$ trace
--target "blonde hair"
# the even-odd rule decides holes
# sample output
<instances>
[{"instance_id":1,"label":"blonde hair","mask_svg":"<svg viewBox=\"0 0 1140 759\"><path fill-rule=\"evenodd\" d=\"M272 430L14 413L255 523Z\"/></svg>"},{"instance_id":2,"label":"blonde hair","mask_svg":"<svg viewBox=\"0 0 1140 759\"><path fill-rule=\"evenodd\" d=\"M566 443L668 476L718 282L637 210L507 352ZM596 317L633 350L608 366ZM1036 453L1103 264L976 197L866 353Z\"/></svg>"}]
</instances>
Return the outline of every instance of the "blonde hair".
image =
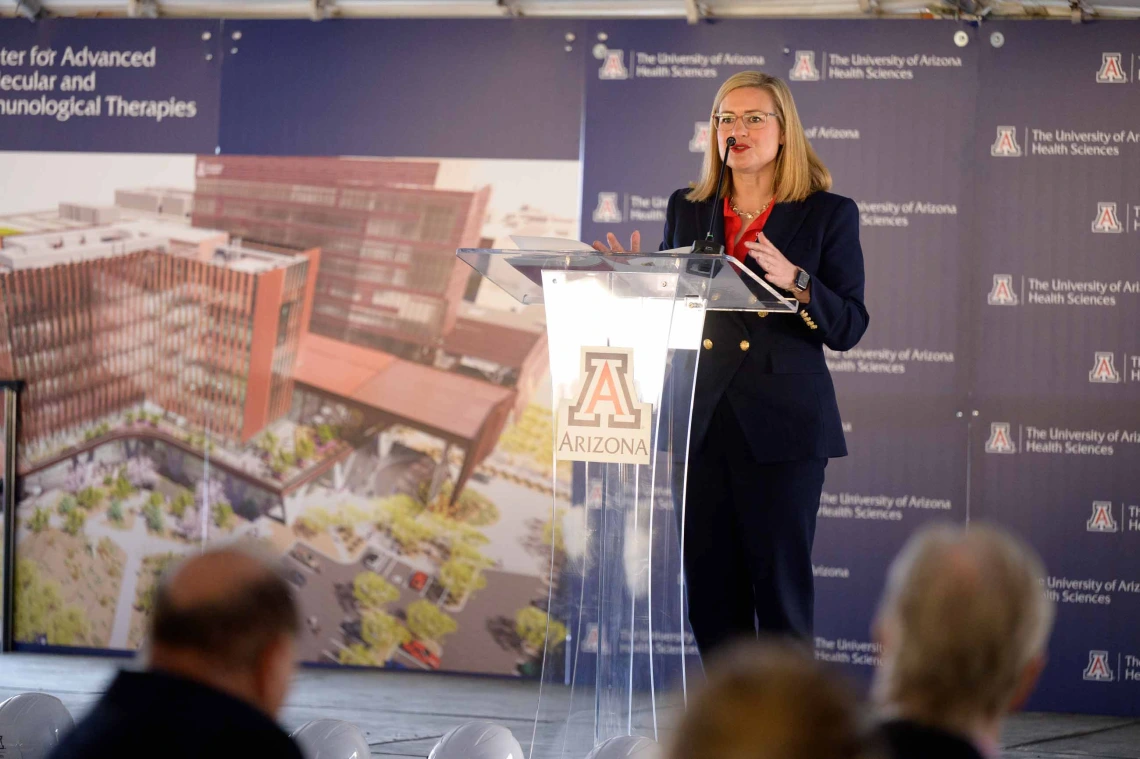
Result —
<instances>
[{"instance_id":1,"label":"blonde hair","mask_svg":"<svg viewBox=\"0 0 1140 759\"><path fill-rule=\"evenodd\" d=\"M669 750L669 759L854 759L871 755L869 735L853 694L801 646L788 643L757 643L753 641L736 645L717 657L709 668L709 680L689 705Z\"/></svg>"},{"instance_id":2,"label":"blonde hair","mask_svg":"<svg viewBox=\"0 0 1140 759\"><path fill-rule=\"evenodd\" d=\"M790 90L784 80L756 71L744 71L731 76L721 86L716 95L710 115L710 140L704 157L700 178L685 197L692 202L706 201L714 197L717 191L716 182L722 162L715 136L717 132L715 117L728 93L741 87L752 87L766 90L773 99L779 125L783 131L784 141L777 154L775 164L775 202L800 201L817 191L828 191L832 185L831 175L807 140ZM725 167L725 186L732 187L732 168Z\"/></svg>"},{"instance_id":3,"label":"blonde hair","mask_svg":"<svg viewBox=\"0 0 1140 759\"><path fill-rule=\"evenodd\" d=\"M1014 536L992 527L972 525L968 531L959 526L941 525L925 529L912 538L892 565L877 620L888 640L873 690L876 700L888 707L904 709L911 717L952 729L963 729L979 718L996 718L1009 708L1026 667L1044 652L1054 617L1053 602L1044 595L1044 567L1034 551Z\"/></svg>"}]
</instances>

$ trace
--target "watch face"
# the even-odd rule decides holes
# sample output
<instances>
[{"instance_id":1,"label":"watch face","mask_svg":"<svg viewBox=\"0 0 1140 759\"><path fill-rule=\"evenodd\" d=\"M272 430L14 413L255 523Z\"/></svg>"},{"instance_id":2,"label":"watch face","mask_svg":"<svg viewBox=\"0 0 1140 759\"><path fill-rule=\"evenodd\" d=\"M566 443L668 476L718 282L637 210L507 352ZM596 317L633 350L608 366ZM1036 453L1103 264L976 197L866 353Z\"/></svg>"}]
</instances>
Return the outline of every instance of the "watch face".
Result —
<instances>
[{"instance_id":1,"label":"watch face","mask_svg":"<svg viewBox=\"0 0 1140 759\"><path fill-rule=\"evenodd\" d=\"M807 272L801 269L797 274L794 285L799 289L805 289L810 281L810 277Z\"/></svg>"}]
</instances>

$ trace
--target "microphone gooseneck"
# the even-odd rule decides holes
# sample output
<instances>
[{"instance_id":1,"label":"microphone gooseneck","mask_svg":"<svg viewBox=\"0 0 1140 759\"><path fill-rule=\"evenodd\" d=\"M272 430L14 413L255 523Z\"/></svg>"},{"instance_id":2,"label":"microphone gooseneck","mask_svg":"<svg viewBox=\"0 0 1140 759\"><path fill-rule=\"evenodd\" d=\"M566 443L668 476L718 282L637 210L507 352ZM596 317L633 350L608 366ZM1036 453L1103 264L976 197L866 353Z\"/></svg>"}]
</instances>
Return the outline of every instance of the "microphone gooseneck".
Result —
<instances>
[{"instance_id":1,"label":"microphone gooseneck","mask_svg":"<svg viewBox=\"0 0 1140 759\"><path fill-rule=\"evenodd\" d=\"M721 214L718 209L722 194L724 173L727 162L728 151L738 142L735 137L730 136L726 140L726 145L718 175L711 216L708 229L704 241L694 241L691 252L695 253L718 255L723 254L723 246L716 246L713 241L713 232L716 220Z\"/></svg>"}]
</instances>

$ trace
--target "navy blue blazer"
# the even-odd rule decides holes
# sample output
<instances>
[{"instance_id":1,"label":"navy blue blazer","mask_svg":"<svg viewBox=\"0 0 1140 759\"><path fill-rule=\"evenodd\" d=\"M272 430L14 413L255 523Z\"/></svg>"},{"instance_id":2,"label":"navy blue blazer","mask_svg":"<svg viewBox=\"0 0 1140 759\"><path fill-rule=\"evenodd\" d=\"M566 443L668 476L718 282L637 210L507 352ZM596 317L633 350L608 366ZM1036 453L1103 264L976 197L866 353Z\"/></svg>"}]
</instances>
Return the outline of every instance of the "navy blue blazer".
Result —
<instances>
[{"instance_id":1,"label":"navy blue blazer","mask_svg":"<svg viewBox=\"0 0 1140 759\"><path fill-rule=\"evenodd\" d=\"M801 306L801 314L766 314L762 312L707 312L691 421L690 450L697 450L703 442L715 409L724 398L732 407L757 461L763 463L846 456L847 451L834 388L823 354L823 345L840 352L854 347L867 329L869 318L864 302L864 264L859 239L859 212L852 199L827 192L815 192L803 201L775 204L762 231L787 259L811 274L811 303ZM688 246L706 234L714 208L711 201L696 203L686 200L687 187L673 192L668 205L662 250ZM724 219L717 219L714 238L723 245ZM745 263L760 277L765 274L750 256Z\"/></svg>"}]
</instances>

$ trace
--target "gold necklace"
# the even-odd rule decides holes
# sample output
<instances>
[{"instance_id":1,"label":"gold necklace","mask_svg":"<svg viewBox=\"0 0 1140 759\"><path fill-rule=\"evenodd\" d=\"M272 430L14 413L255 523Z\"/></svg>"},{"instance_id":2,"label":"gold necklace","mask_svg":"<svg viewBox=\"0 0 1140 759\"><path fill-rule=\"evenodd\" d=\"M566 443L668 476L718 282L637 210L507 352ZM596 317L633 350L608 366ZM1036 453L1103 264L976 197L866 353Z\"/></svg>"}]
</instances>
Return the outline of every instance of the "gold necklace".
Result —
<instances>
[{"instance_id":1,"label":"gold necklace","mask_svg":"<svg viewBox=\"0 0 1140 759\"><path fill-rule=\"evenodd\" d=\"M750 212L740 210L736 205L734 199L730 196L729 201L730 207L734 213L743 218L748 222L750 222L764 213L770 205L772 201L771 199L762 206L758 211Z\"/></svg>"}]
</instances>

